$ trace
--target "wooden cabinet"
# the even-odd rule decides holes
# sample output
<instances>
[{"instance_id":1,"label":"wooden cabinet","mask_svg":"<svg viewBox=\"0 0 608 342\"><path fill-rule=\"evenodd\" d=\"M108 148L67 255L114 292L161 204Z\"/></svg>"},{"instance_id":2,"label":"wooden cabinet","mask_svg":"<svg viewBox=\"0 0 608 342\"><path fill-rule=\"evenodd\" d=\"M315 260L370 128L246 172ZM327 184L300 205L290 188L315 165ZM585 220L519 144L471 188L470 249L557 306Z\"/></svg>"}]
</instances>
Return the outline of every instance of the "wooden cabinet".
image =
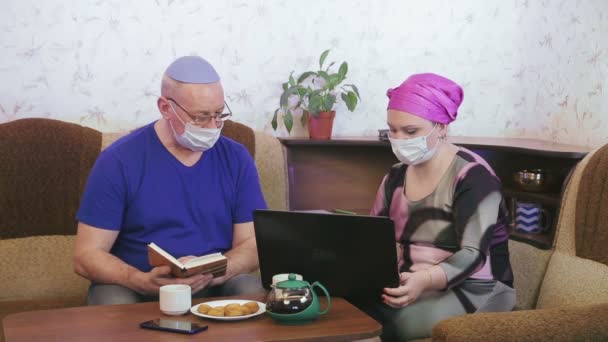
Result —
<instances>
[{"instance_id":1,"label":"wooden cabinet","mask_svg":"<svg viewBox=\"0 0 608 342\"><path fill-rule=\"evenodd\" d=\"M389 142L372 137L337 137L330 140L320 141L297 138L285 138L281 140L286 149L289 181L289 206L290 210L331 209L346 209L362 214L369 213L379 186L384 175L397 160L392 153ZM485 158L494 169L503 184L503 191L508 204L514 209L515 201L538 203L544 208L550 217L548 226L540 233L529 234L517 232L512 229L511 238L545 249L551 248L558 216L562 190L570 173L576 164L589 152L590 148L525 139L452 137L451 142L471 150ZM530 192L519 189L514 181L513 174L521 169L542 169L549 174L553 184L542 192Z\"/></svg>"}]
</instances>

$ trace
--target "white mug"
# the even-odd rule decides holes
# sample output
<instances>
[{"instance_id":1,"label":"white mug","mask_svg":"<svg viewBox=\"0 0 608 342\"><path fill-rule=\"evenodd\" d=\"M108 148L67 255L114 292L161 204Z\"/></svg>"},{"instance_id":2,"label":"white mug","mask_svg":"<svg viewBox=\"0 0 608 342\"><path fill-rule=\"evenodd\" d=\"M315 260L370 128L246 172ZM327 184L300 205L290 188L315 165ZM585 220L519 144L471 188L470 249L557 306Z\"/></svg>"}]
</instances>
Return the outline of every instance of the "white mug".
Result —
<instances>
[{"instance_id":1,"label":"white mug","mask_svg":"<svg viewBox=\"0 0 608 342\"><path fill-rule=\"evenodd\" d=\"M289 273L284 273L282 274L277 274L272 277L272 284L276 284L279 282L283 281L288 280ZM295 279L298 280L303 280L303 279L302 275L299 274L295 274Z\"/></svg>"},{"instance_id":2,"label":"white mug","mask_svg":"<svg viewBox=\"0 0 608 342\"><path fill-rule=\"evenodd\" d=\"M191 288L189 285L177 284L167 285L160 287L159 296L160 309L164 314L171 315L181 315L189 311L191 307Z\"/></svg>"}]
</instances>

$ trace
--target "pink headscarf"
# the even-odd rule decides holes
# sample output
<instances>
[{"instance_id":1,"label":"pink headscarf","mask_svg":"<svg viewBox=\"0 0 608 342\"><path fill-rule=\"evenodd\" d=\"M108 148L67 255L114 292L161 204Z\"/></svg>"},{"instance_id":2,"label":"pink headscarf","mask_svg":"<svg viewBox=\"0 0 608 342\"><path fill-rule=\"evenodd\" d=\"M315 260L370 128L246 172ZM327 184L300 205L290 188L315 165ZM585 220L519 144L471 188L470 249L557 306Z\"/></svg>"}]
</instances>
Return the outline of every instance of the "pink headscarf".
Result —
<instances>
[{"instance_id":1,"label":"pink headscarf","mask_svg":"<svg viewBox=\"0 0 608 342\"><path fill-rule=\"evenodd\" d=\"M393 109L413 114L431 121L443 124L448 124L456 119L458 108L462 102L463 98L463 90L458 84L444 77L430 73L416 74L409 77L398 87L390 89L386 92L389 99L388 109Z\"/></svg>"}]
</instances>

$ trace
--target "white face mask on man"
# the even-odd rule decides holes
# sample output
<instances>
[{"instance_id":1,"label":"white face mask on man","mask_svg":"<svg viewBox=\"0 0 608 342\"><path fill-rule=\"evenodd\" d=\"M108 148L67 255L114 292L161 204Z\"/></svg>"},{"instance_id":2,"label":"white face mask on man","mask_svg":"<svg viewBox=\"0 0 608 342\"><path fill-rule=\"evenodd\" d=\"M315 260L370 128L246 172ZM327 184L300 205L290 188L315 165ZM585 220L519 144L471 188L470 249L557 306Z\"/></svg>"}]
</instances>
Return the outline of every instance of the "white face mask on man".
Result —
<instances>
[{"instance_id":1,"label":"white face mask on man","mask_svg":"<svg viewBox=\"0 0 608 342\"><path fill-rule=\"evenodd\" d=\"M408 165L415 165L423 163L431 159L435 154L440 141L438 140L433 148L429 148L427 139L435 130L437 124L434 125L432 130L427 135L409 139L394 139L389 137L393 153L394 153L398 160Z\"/></svg>"},{"instance_id":2,"label":"white face mask on man","mask_svg":"<svg viewBox=\"0 0 608 342\"><path fill-rule=\"evenodd\" d=\"M178 143L182 146L196 152L203 152L213 147L219 138L221 133L221 128L224 126L222 121L222 127L218 128L205 128L196 126L191 123L184 123L176 112L172 104L168 102L175 115L184 126L184 132L180 135L176 132L171 122L169 122L175 138Z\"/></svg>"}]
</instances>

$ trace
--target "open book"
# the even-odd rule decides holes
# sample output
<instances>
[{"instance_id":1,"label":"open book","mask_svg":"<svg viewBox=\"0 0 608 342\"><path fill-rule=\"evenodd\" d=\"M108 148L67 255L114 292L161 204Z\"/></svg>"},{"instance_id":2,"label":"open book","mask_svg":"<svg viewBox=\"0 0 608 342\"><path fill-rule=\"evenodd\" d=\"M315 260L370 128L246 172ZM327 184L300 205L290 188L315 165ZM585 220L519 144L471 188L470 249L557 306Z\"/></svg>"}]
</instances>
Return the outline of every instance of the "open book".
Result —
<instances>
[{"instance_id":1,"label":"open book","mask_svg":"<svg viewBox=\"0 0 608 342\"><path fill-rule=\"evenodd\" d=\"M148 246L148 254L149 264L153 266L161 266L166 265L170 266L172 275L176 277L183 278L198 274L213 274L214 278L225 275L227 264L227 258L220 253L215 253L202 256L191 259L184 263L181 262L154 243L150 243Z\"/></svg>"}]
</instances>

